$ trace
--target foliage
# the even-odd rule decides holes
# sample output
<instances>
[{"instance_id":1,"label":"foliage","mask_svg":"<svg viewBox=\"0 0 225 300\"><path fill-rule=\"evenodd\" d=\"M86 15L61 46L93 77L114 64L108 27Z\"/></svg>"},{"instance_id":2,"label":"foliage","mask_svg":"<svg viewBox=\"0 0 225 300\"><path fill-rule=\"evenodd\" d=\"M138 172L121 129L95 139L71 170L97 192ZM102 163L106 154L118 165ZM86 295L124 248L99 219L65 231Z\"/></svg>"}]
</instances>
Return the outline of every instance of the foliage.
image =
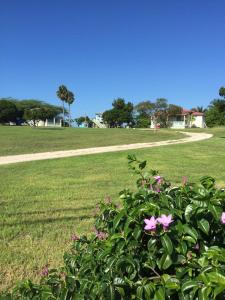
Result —
<instances>
[{"instance_id":1,"label":"foliage","mask_svg":"<svg viewBox=\"0 0 225 300\"><path fill-rule=\"evenodd\" d=\"M1 108L0 106L0 111L2 115L3 116L5 114L4 118L2 116L2 122L5 120L4 122L15 121L18 125L26 120L28 121L32 120L33 125L36 125L37 121L40 120L44 120L50 118L50 119L55 117L59 115L62 111L60 107L46 103L46 102L34 99L20 100L15 99L11 98L6 98L8 99L1 99L0 102ZM6 116L6 111L7 113L7 118Z\"/></svg>"},{"instance_id":2,"label":"foliage","mask_svg":"<svg viewBox=\"0 0 225 300\"><path fill-rule=\"evenodd\" d=\"M92 123L93 123L89 117L87 116L82 116L80 117L75 119L76 122L79 127L82 123L86 123L87 125L87 127L92 127Z\"/></svg>"},{"instance_id":3,"label":"foliage","mask_svg":"<svg viewBox=\"0 0 225 300\"><path fill-rule=\"evenodd\" d=\"M124 123L131 125L133 124L133 114L132 116L133 110L133 105L131 102L127 102L127 104L124 99L120 98L118 98L114 100L112 104L113 108L110 110L105 111L103 114L103 119L109 126L110 127L119 127Z\"/></svg>"},{"instance_id":4,"label":"foliage","mask_svg":"<svg viewBox=\"0 0 225 300\"><path fill-rule=\"evenodd\" d=\"M224 97L224 99L215 99L212 101L211 102L206 113L206 125L209 127L225 125L225 88L223 87L221 87L219 91L219 95L222 97Z\"/></svg>"},{"instance_id":5,"label":"foliage","mask_svg":"<svg viewBox=\"0 0 225 300\"><path fill-rule=\"evenodd\" d=\"M173 104L168 104L167 100L163 98L157 98L155 102L147 101L140 102L140 103L135 106L135 109L138 114L139 115L135 118L138 122L139 118L147 120L152 121L155 127L158 123L159 123L161 127L169 127L170 125L169 117L172 116L176 115L181 113L182 109L181 107Z\"/></svg>"},{"instance_id":6,"label":"foliage","mask_svg":"<svg viewBox=\"0 0 225 300\"><path fill-rule=\"evenodd\" d=\"M28 107L30 108L26 108L24 111L23 118L27 121L32 121L32 125L35 126L37 125L37 122L41 120L44 121L47 119L51 119L59 115L62 111L60 107L52 105L39 101L35 103L36 102L33 103L34 99L31 106L28 103Z\"/></svg>"},{"instance_id":7,"label":"foliage","mask_svg":"<svg viewBox=\"0 0 225 300\"><path fill-rule=\"evenodd\" d=\"M206 123L208 127L218 126L225 125L225 100L221 99L214 99L210 104L210 105L206 114Z\"/></svg>"},{"instance_id":8,"label":"foliage","mask_svg":"<svg viewBox=\"0 0 225 300\"><path fill-rule=\"evenodd\" d=\"M135 119L135 127L140 128L147 128L151 125L151 121L150 118L146 117L145 115L139 114Z\"/></svg>"},{"instance_id":9,"label":"foliage","mask_svg":"<svg viewBox=\"0 0 225 300\"><path fill-rule=\"evenodd\" d=\"M221 87L219 90L219 94L220 96L225 98L225 87Z\"/></svg>"},{"instance_id":10,"label":"foliage","mask_svg":"<svg viewBox=\"0 0 225 300\"><path fill-rule=\"evenodd\" d=\"M58 98L62 101L63 107L62 106L63 116L63 123L65 126L65 110L64 103L67 103L69 107L69 128L71 125L71 116L70 105L74 102L75 98L74 93L67 89L68 88L64 85L60 85L56 93Z\"/></svg>"},{"instance_id":11,"label":"foliage","mask_svg":"<svg viewBox=\"0 0 225 300\"><path fill-rule=\"evenodd\" d=\"M202 106L198 106L191 109L191 111L195 112L199 112L204 113L208 110L206 109Z\"/></svg>"},{"instance_id":12,"label":"foliage","mask_svg":"<svg viewBox=\"0 0 225 300\"><path fill-rule=\"evenodd\" d=\"M74 235L71 252L64 255L65 267L59 270L49 270L46 266L42 273L43 277L40 285L33 284L30 280L20 283L14 290L12 295L4 295L1 299L116 299L151 299L155 300L168 299L180 299L184 300L199 299L224 299L225 283L225 243L224 239L225 207L225 191L215 188L215 181L212 177L206 176L201 179L199 184L188 183L184 181L182 187L173 187L155 171L143 172L147 161L138 161L134 155L129 155L129 167L139 176L136 192L125 190L120 193L122 208L109 201L100 205L100 212L95 220L96 232L88 237ZM150 217L157 219L155 227L149 230L143 224L150 221ZM167 216L171 220L165 224Z\"/></svg>"},{"instance_id":13,"label":"foliage","mask_svg":"<svg viewBox=\"0 0 225 300\"><path fill-rule=\"evenodd\" d=\"M66 101L68 103L69 109L69 127L71 127L71 108L70 110L71 103L72 105L75 99L75 97L73 93L74 92L68 91Z\"/></svg>"},{"instance_id":14,"label":"foliage","mask_svg":"<svg viewBox=\"0 0 225 300\"><path fill-rule=\"evenodd\" d=\"M64 102L66 102L68 94L68 90L66 86L64 85L60 85L56 93L57 97L62 101L63 119L63 124L65 121L65 111Z\"/></svg>"},{"instance_id":15,"label":"foliage","mask_svg":"<svg viewBox=\"0 0 225 300\"><path fill-rule=\"evenodd\" d=\"M11 121L11 122L15 122L17 119L18 112L15 104L8 99L7 98L5 99L0 99L0 123L7 123Z\"/></svg>"}]
</instances>

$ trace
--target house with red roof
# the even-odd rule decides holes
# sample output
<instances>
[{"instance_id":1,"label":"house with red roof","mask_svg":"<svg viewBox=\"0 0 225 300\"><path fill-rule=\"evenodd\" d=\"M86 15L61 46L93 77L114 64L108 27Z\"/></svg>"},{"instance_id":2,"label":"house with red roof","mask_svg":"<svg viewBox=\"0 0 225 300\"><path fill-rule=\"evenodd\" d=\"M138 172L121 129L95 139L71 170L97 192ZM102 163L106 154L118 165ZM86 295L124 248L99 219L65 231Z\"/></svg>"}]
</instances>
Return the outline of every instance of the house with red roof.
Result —
<instances>
[{"instance_id":1,"label":"house with red roof","mask_svg":"<svg viewBox=\"0 0 225 300\"><path fill-rule=\"evenodd\" d=\"M182 111L181 113L174 116L169 116L169 121L171 129L172 128L183 128L181 129L188 128L194 128L192 127L199 128L204 128L205 126L205 118L204 113L200 112L198 112L186 109L182 109Z\"/></svg>"},{"instance_id":2,"label":"house with red roof","mask_svg":"<svg viewBox=\"0 0 225 300\"><path fill-rule=\"evenodd\" d=\"M200 112L198 112L186 109L182 109L181 113L180 114L172 115L168 116L168 123L170 128L176 129L195 128L204 128L206 127L205 122L205 117L204 113ZM155 128L155 126L152 118L151 127L151 128Z\"/></svg>"}]
</instances>

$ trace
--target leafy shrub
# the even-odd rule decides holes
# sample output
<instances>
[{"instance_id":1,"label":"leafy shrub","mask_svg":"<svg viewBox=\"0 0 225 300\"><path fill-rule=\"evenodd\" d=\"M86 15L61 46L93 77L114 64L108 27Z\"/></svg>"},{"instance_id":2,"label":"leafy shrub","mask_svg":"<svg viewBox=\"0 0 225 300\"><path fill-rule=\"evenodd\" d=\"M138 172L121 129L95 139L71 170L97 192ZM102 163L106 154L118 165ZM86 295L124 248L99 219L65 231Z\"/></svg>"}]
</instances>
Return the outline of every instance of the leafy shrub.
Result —
<instances>
[{"instance_id":1,"label":"leafy shrub","mask_svg":"<svg viewBox=\"0 0 225 300\"><path fill-rule=\"evenodd\" d=\"M135 194L126 189L120 193L121 207L111 202L100 204L100 212L95 220L96 232L88 237L84 236L78 237L74 234L71 252L64 255L65 267L58 271L45 269L40 286L28 281L21 283L14 291L12 295L5 295L5 299L128 299L150 299L157 300L170 299L197 300L212 299L225 299L225 242L224 238L225 208L225 191L215 187L215 180L210 177L203 177L198 185L185 182L179 187L172 187L170 183L158 175L156 171L142 172L147 163L138 161L135 156L129 156L129 164L131 169L140 176L136 183L138 188Z\"/></svg>"}]
</instances>

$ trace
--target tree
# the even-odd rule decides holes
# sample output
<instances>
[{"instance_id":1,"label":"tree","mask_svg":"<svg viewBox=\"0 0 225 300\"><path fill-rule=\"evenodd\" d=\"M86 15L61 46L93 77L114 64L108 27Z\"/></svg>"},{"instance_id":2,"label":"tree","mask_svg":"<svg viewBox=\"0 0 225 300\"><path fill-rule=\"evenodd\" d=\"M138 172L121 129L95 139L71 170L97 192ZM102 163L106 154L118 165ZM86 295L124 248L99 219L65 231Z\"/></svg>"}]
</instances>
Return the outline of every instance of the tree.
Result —
<instances>
[{"instance_id":1,"label":"tree","mask_svg":"<svg viewBox=\"0 0 225 300\"><path fill-rule=\"evenodd\" d=\"M209 127L224 125L225 125L225 90L224 86L219 89L219 95L224 98L224 99L214 99L210 104L208 107L208 111L206 113L206 125Z\"/></svg>"},{"instance_id":2,"label":"tree","mask_svg":"<svg viewBox=\"0 0 225 300\"><path fill-rule=\"evenodd\" d=\"M88 116L82 116L80 117L75 119L76 122L79 127L82 123L86 122L85 123L89 126L87 127L92 127L93 122L92 121Z\"/></svg>"},{"instance_id":3,"label":"tree","mask_svg":"<svg viewBox=\"0 0 225 300\"><path fill-rule=\"evenodd\" d=\"M27 121L32 121L32 125L35 126L37 125L37 122L41 120L44 121L47 119L51 119L59 115L62 111L61 107L56 106L45 103L40 101L41 102L37 103L35 107L30 107L25 109L24 112L23 118Z\"/></svg>"},{"instance_id":4,"label":"tree","mask_svg":"<svg viewBox=\"0 0 225 300\"><path fill-rule=\"evenodd\" d=\"M7 123L11 121L12 122L16 122L17 120L17 118L18 112L15 104L9 100L5 99L1 99L0 102L0 123Z\"/></svg>"},{"instance_id":5,"label":"tree","mask_svg":"<svg viewBox=\"0 0 225 300\"><path fill-rule=\"evenodd\" d=\"M214 99L210 104L208 110L206 114L206 125L209 127L224 125L225 125L225 100L221 99Z\"/></svg>"},{"instance_id":6,"label":"tree","mask_svg":"<svg viewBox=\"0 0 225 300\"><path fill-rule=\"evenodd\" d=\"M68 101L67 100L68 94L68 90L66 86L65 85L61 85L61 87L60 85L56 93L58 98L62 101L63 115L63 125L65 121L65 113L64 102Z\"/></svg>"},{"instance_id":7,"label":"tree","mask_svg":"<svg viewBox=\"0 0 225 300\"><path fill-rule=\"evenodd\" d=\"M134 121L133 118L133 105L131 102L127 102L127 104L123 98L118 98L114 100L112 104L113 108L110 110L105 111L103 114L103 118L104 122L109 123L107 124L111 127L119 127L124 123L128 123L126 124L132 125Z\"/></svg>"},{"instance_id":8,"label":"tree","mask_svg":"<svg viewBox=\"0 0 225 300\"><path fill-rule=\"evenodd\" d=\"M143 101L137 104L134 109L137 114L136 117L136 126L139 127L149 127L149 126L151 123L151 117L152 117L155 105L151 101L147 100L145 101Z\"/></svg>"},{"instance_id":9,"label":"tree","mask_svg":"<svg viewBox=\"0 0 225 300\"><path fill-rule=\"evenodd\" d=\"M220 96L225 98L225 87L221 87L219 91L219 94Z\"/></svg>"},{"instance_id":10,"label":"tree","mask_svg":"<svg viewBox=\"0 0 225 300\"><path fill-rule=\"evenodd\" d=\"M70 105L74 102L75 98L73 93L70 91L68 91L66 101L68 103L69 107L69 127L71 127L71 116Z\"/></svg>"},{"instance_id":11,"label":"tree","mask_svg":"<svg viewBox=\"0 0 225 300\"><path fill-rule=\"evenodd\" d=\"M155 102L147 101L143 101L136 105L135 109L139 114L136 118L136 120L143 120L145 125L146 123L147 125L147 120L151 120L153 123L155 129L157 128L157 124L159 123L161 127L169 127L169 117L175 115L180 114L182 110L183 109L179 106L172 104L168 104L168 101L164 98L157 98Z\"/></svg>"},{"instance_id":12,"label":"tree","mask_svg":"<svg viewBox=\"0 0 225 300\"><path fill-rule=\"evenodd\" d=\"M191 109L191 111L204 113L208 110L202 106L198 106L196 107Z\"/></svg>"}]
</instances>

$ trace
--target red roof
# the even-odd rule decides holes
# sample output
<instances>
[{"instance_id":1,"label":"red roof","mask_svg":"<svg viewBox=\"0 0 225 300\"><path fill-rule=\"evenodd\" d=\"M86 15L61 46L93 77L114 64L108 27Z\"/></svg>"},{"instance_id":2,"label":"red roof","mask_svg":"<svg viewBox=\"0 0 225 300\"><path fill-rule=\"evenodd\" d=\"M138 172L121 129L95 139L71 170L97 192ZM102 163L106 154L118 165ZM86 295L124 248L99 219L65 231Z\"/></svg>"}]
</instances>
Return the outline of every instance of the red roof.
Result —
<instances>
[{"instance_id":1,"label":"red roof","mask_svg":"<svg viewBox=\"0 0 225 300\"><path fill-rule=\"evenodd\" d=\"M184 109L183 107L181 115L182 114L183 115L187 115L192 113L192 111L187 109Z\"/></svg>"},{"instance_id":2,"label":"red roof","mask_svg":"<svg viewBox=\"0 0 225 300\"><path fill-rule=\"evenodd\" d=\"M193 112L192 115L195 116L203 116L205 114L201 112Z\"/></svg>"},{"instance_id":3,"label":"red roof","mask_svg":"<svg viewBox=\"0 0 225 300\"><path fill-rule=\"evenodd\" d=\"M197 112L190 110L186 109L182 109L182 113L180 114L185 115L192 114L194 116L202 116L205 114L201 112Z\"/></svg>"}]
</instances>

